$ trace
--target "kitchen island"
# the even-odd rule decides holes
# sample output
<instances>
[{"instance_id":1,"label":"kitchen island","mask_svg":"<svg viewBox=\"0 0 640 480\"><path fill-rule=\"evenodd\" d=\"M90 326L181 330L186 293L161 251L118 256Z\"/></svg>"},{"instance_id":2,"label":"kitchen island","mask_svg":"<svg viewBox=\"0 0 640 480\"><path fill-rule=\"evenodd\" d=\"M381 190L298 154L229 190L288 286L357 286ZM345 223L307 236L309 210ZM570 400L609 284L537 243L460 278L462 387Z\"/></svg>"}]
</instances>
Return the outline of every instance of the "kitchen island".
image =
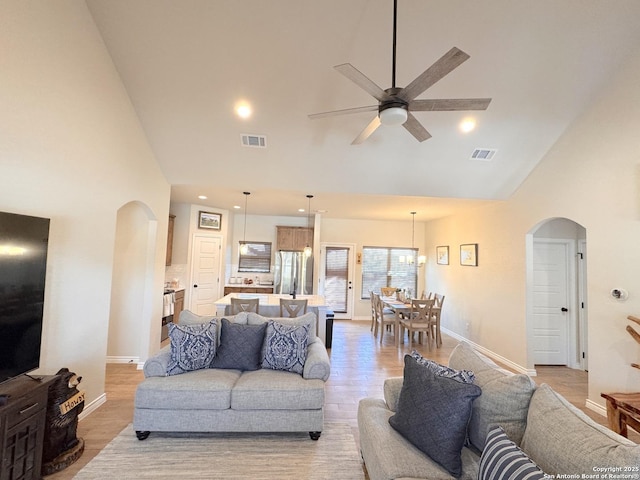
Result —
<instances>
[{"instance_id":1,"label":"kitchen island","mask_svg":"<svg viewBox=\"0 0 640 480\"><path fill-rule=\"evenodd\" d=\"M229 315L230 303L231 298L259 298L259 314L268 317L276 318L280 316L280 298L291 299L292 295L276 294L248 293L230 293L213 303L216 307L216 315L219 316ZM327 307L324 296L318 295L297 295L296 299L308 299L307 312L312 312L316 314L317 320L316 328L317 336L321 338L323 342L326 342L326 315Z\"/></svg>"}]
</instances>

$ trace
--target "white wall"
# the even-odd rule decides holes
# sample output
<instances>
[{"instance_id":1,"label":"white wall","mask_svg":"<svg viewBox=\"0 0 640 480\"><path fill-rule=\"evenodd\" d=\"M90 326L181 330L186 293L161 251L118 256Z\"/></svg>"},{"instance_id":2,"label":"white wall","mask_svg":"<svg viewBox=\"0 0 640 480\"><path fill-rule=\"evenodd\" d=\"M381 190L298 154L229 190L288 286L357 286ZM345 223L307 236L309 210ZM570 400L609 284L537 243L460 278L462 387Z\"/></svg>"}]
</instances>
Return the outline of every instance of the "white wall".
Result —
<instances>
[{"instance_id":1,"label":"white wall","mask_svg":"<svg viewBox=\"0 0 640 480\"><path fill-rule=\"evenodd\" d=\"M117 209L133 200L148 206L157 219L158 247L153 268L145 273L161 297L170 188L159 169L132 107L84 2L75 0L50 2L9 0L0 3L0 163L0 210L51 218L45 299L43 342L40 373L55 373L60 367L67 367L82 375L88 403L103 396L114 256ZM140 321L147 325L148 337L141 340L141 359L158 346L150 342L156 333L152 326L152 317L161 318L161 300L155 306L149 302Z\"/></svg>"},{"instance_id":2,"label":"white wall","mask_svg":"<svg viewBox=\"0 0 640 480\"><path fill-rule=\"evenodd\" d=\"M626 316L640 313L640 290L638 286L640 223L639 169L640 157L640 99L636 82L640 76L640 56L636 55L621 74L559 140L511 199L491 206L429 223L426 228L426 242L429 259L427 267L427 288L447 294L446 307L443 312L443 326L524 367L527 363L526 334L526 314L525 236L538 223L548 218L563 217L573 220L586 228L589 326L589 401L603 406L601 391L637 391L640 380L640 371L629 366L631 362L640 362L640 346L625 332ZM479 243L479 267L463 267L459 265L458 247L462 243ZM440 266L435 263L435 245L450 245L450 266ZM609 290L615 287L628 289L631 297L625 303L610 299ZM494 162L509 162L497 155Z\"/></svg>"}]
</instances>

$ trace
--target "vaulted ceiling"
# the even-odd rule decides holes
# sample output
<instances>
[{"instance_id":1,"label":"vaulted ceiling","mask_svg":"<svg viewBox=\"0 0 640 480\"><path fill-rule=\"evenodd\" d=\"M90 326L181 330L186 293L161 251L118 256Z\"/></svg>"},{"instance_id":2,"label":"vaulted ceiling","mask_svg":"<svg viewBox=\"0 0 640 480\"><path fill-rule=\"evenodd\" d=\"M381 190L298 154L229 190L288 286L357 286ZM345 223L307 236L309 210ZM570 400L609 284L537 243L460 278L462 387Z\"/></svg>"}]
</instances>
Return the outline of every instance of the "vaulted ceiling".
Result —
<instances>
[{"instance_id":1,"label":"vaulted ceiling","mask_svg":"<svg viewBox=\"0 0 640 480\"><path fill-rule=\"evenodd\" d=\"M361 145L350 144L376 114L372 112L310 120L308 114L376 104L370 95L332 68L349 62L383 89L391 86L393 0L86 0L90 10L163 171L172 186L172 200L229 209L243 202L242 191L251 191L251 214L300 215L297 208L307 208L307 194L314 194L312 210L323 210L328 217L409 220L409 211L419 211L416 220L422 221L509 197L573 121L606 89L610 79L624 66L625 57L640 47L640 3L636 0L523 0L398 0L397 86L405 86L455 45L471 57L417 98L493 98L488 110L476 112L415 112L433 138L419 143L403 127L383 126ZM267 148L242 147L241 134L265 135ZM239 100L250 103L254 115L243 121L233 110ZM470 159L475 148L497 150L490 162ZM469 116L478 123L472 133L461 133L458 124Z\"/></svg>"}]
</instances>

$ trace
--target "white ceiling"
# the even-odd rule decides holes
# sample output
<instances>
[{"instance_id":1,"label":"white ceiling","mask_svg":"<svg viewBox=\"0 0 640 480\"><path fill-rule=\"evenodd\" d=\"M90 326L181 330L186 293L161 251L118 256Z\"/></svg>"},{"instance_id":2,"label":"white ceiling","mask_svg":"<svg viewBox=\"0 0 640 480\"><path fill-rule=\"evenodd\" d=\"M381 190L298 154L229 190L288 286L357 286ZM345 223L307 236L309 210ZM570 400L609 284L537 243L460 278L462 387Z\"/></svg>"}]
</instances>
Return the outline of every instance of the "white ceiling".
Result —
<instances>
[{"instance_id":1,"label":"white ceiling","mask_svg":"<svg viewBox=\"0 0 640 480\"><path fill-rule=\"evenodd\" d=\"M351 142L373 118L374 112L311 120L307 114L375 104L376 100L331 67L349 62L384 89L391 86L392 0L86 0L163 171L172 186L172 200L229 209L244 202L243 191L251 191L249 210L253 214L294 215L307 206L306 194L313 194L312 210L326 210L325 216L346 218L409 219L409 211L417 211L417 222L450 214L456 210L508 198L572 122L596 99L629 54L640 46L640 2L636 0L482 0L398 0L397 86L405 86L455 45L472 57L417 98L491 97L493 101L485 112L416 112L415 116L434 137L420 144L402 127L381 126L364 144L352 147ZM267 135L267 149L242 147L241 133ZM469 156L476 147L498 149L492 162L472 161ZM248 100L255 113L248 121L235 117L234 106L238 100ZM461 134L457 125L467 116L475 117L479 126L471 134ZM199 193L209 196L208 201L197 200Z\"/></svg>"}]
</instances>

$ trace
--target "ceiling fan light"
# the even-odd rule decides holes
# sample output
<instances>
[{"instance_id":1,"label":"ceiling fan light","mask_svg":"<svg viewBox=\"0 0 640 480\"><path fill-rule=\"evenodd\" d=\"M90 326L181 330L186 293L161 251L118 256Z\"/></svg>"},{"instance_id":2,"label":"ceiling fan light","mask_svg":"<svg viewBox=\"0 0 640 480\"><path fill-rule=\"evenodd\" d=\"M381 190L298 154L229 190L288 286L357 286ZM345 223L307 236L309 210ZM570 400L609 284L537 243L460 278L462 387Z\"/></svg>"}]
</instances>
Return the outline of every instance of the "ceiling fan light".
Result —
<instances>
[{"instance_id":1,"label":"ceiling fan light","mask_svg":"<svg viewBox=\"0 0 640 480\"><path fill-rule=\"evenodd\" d=\"M406 109L399 107L390 107L379 112L379 116L380 120L383 125L399 125L404 124L407 120L408 116L408 112Z\"/></svg>"}]
</instances>

